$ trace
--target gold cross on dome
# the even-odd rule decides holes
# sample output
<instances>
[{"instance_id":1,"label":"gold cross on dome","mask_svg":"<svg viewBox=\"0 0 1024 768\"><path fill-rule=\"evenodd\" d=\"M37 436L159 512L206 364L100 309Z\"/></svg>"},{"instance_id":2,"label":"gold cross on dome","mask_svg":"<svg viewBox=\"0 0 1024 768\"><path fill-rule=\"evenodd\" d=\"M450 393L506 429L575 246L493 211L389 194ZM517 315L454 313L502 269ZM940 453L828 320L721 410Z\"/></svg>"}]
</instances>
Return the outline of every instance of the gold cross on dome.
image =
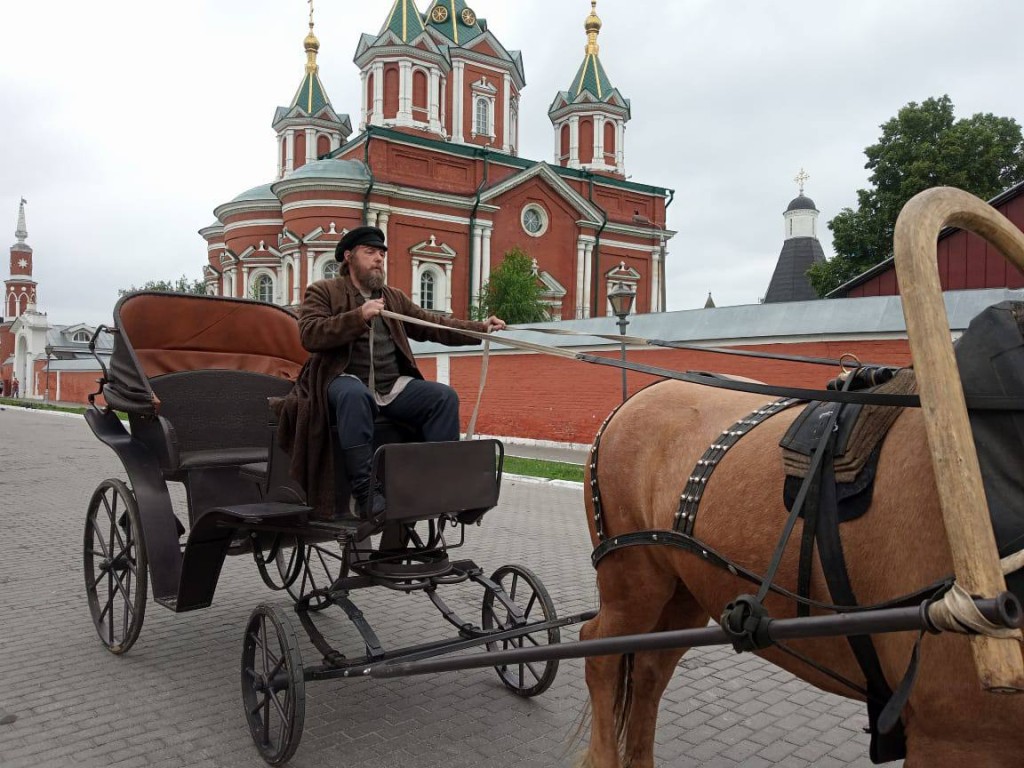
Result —
<instances>
[{"instance_id":1,"label":"gold cross on dome","mask_svg":"<svg viewBox=\"0 0 1024 768\"><path fill-rule=\"evenodd\" d=\"M309 7L309 23L311 27L313 24L313 10L314 12L313 1L315 0L307 0Z\"/></svg>"},{"instance_id":2,"label":"gold cross on dome","mask_svg":"<svg viewBox=\"0 0 1024 768\"><path fill-rule=\"evenodd\" d=\"M805 182L811 178L802 167L798 174L794 179L799 187L799 194L803 195Z\"/></svg>"}]
</instances>

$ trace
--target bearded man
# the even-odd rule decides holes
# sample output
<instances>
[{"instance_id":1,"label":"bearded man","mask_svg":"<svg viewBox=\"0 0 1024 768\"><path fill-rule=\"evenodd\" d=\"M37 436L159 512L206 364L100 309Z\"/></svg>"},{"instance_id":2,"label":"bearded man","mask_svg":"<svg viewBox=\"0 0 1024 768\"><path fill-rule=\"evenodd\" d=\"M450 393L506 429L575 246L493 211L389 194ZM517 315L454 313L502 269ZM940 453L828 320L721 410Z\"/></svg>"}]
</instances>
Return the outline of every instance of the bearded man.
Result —
<instances>
[{"instance_id":1,"label":"bearded man","mask_svg":"<svg viewBox=\"0 0 1024 768\"><path fill-rule=\"evenodd\" d=\"M279 431L283 447L292 452L292 475L306 487L308 501L322 513L333 508L333 484L323 476L334 463L324 460L331 450L341 450L358 517L382 513L386 500L370 486L374 423L377 413L418 429L426 441L455 441L460 435L458 394L446 384L423 380L409 345L409 338L452 346L478 344L480 340L458 333L458 329L487 333L506 328L503 320L493 316L482 322L463 321L422 310L403 292L385 284L384 263L387 246L381 229L363 225L348 232L337 245L335 258L341 265L338 277L310 284L298 312L301 342L311 354L286 402ZM381 316L383 310L436 323L452 330L429 328ZM331 415L337 427L337 445L330 445L328 426Z\"/></svg>"}]
</instances>

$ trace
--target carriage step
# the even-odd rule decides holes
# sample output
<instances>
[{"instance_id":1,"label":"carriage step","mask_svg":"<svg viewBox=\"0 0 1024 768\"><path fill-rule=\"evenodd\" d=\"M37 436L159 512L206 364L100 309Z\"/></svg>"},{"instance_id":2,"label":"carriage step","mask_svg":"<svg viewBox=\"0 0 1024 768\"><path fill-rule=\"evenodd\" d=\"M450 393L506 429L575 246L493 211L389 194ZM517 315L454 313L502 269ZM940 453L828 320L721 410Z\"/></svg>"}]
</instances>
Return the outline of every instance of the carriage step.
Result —
<instances>
[{"instance_id":1,"label":"carriage step","mask_svg":"<svg viewBox=\"0 0 1024 768\"><path fill-rule=\"evenodd\" d=\"M292 517L304 520L314 510L309 506L277 502L260 502L256 503L217 507L206 514L217 513L247 524L256 524L271 519Z\"/></svg>"}]
</instances>

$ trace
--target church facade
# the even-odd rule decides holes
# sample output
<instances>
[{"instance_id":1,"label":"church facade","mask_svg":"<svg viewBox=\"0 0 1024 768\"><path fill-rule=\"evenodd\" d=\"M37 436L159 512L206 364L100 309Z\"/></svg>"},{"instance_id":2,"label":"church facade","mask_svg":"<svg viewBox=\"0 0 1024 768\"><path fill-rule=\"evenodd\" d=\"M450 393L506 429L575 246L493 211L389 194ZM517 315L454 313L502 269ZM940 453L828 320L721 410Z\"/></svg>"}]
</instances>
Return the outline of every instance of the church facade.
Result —
<instances>
[{"instance_id":1,"label":"church facade","mask_svg":"<svg viewBox=\"0 0 1024 768\"><path fill-rule=\"evenodd\" d=\"M298 304L308 283L335 275L334 246L346 231L365 223L381 227L388 239L387 279L426 309L467 317L491 274L509 250L519 248L532 258L549 316L556 320L609 315L608 293L621 283L635 292L634 313L665 311L664 266L666 242L674 233L664 227L672 190L626 179L626 125L631 116L629 101L613 86L599 59L598 37L602 25L593 0L584 24L584 57L568 88L553 95L548 113L555 148L551 160L532 160L520 156L520 107L525 78L522 53L506 48L465 0L433 0L422 14L413 0L394 0L378 32L361 36L354 58L361 81L362 102L349 106L357 121L334 108L320 77L312 16L304 43L307 59L304 76L289 106L277 108L272 126L277 138L277 177L214 208L215 222L199 231L208 246L204 276L210 293L259 299L287 306Z\"/></svg>"}]
</instances>

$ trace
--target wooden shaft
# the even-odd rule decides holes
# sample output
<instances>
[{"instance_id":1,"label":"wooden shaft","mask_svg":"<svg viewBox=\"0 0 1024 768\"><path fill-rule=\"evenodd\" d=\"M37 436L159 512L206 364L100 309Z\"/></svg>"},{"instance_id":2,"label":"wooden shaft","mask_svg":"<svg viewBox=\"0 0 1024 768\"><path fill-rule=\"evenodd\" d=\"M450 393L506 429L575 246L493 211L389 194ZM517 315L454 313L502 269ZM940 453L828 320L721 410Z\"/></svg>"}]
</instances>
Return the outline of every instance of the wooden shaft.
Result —
<instances>
[{"instance_id":1,"label":"wooden shaft","mask_svg":"<svg viewBox=\"0 0 1024 768\"><path fill-rule=\"evenodd\" d=\"M971 596L992 597L1006 590L990 520L980 470L950 336L936 260L936 239L945 226L955 226L974 232L999 248L1011 262L1024 271L1024 234L990 206L970 194L954 188L942 187L923 191L908 202L897 220L894 241L894 256L911 352L917 375L929 447L957 581ZM1019 640L972 636L971 641L976 670L985 691L1024 691L1024 667Z\"/></svg>"}]
</instances>

